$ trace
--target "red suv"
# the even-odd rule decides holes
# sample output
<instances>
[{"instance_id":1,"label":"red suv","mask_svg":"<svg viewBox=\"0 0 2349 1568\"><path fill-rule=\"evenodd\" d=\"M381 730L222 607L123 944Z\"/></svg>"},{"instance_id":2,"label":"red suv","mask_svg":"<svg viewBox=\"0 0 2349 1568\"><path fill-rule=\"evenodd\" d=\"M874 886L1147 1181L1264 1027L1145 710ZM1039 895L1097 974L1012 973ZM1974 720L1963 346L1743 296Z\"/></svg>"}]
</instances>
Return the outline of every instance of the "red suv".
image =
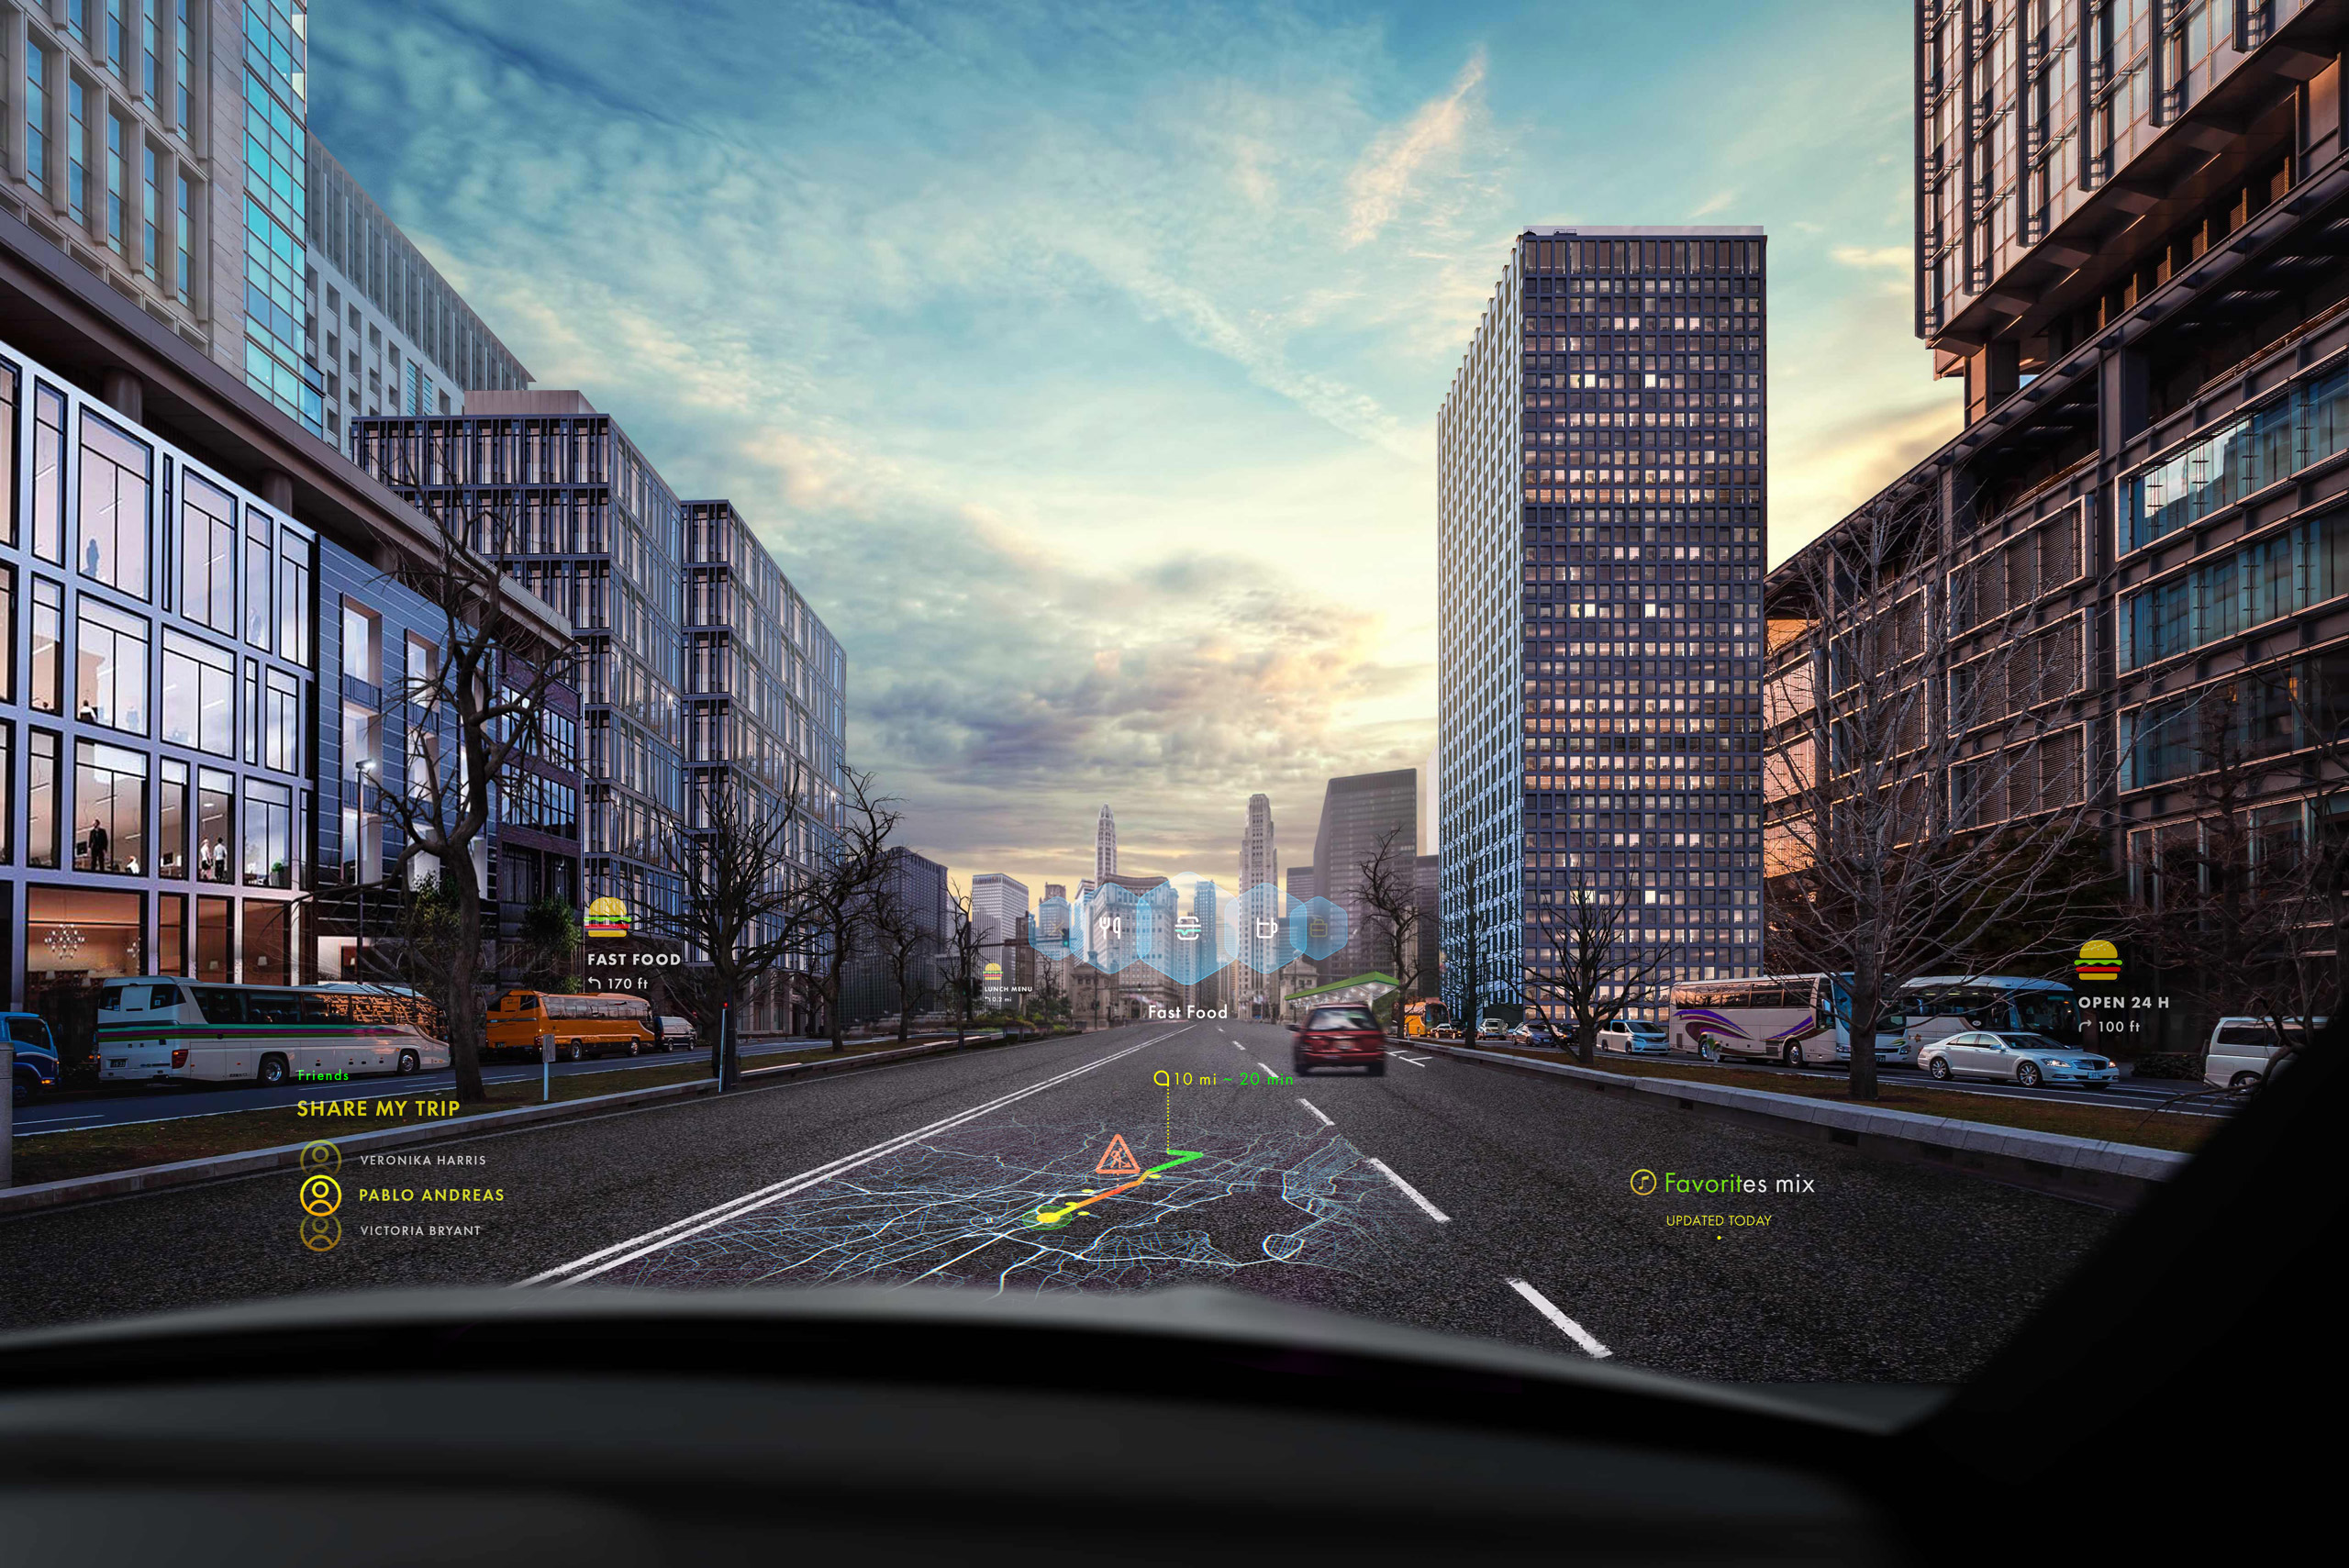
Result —
<instances>
[{"instance_id":1,"label":"red suv","mask_svg":"<svg viewBox=\"0 0 2349 1568\"><path fill-rule=\"evenodd\" d=\"M1363 1065L1373 1075L1384 1075L1386 1056L1386 1034L1366 1006L1334 1006L1313 1007L1293 1035L1293 1070L1300 1076L1321 1065Z\"/></svg>"}]
</instances>

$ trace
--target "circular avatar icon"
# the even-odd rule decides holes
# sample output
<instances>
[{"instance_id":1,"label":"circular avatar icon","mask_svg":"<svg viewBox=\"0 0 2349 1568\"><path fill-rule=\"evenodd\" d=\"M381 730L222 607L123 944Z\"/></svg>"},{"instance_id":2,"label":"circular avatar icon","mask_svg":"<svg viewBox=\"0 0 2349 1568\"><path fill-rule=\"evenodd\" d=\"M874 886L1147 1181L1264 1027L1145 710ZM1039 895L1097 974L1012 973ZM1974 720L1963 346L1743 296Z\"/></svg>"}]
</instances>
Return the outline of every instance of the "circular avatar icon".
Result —
<instances>
[{"instance_id":1,"label":"circular avatar icon","mask_svg":"<svg viewBox=\"0 0 2349 1568\"><path fill-rule=\"evenodd\" d=\"M339 1171L340 1160L338 1145L328 1140L313 1140L304 1146L299 1158L300 1168L305 1173Z\"/></svg>"},{"instance_id":2,"label":"circular avatar icon","mask_svg":"<svg viewBox=\"0 0 2349 1568\"><path fill-rule=\"evenodd\" d=\"M306 1218L301 1224L300 1235L304 1246L316 1253L332 1251L340 1241L340 1221L330 1216Z\"/></svg>"},{"instance_id":3,"label":"circular avatar icon","mask_svg":"<svg viewBox=\"0 0 2349 1568\"><path fill-rule=\"evenodd\" d=\"M315 1218L323 1218L336 1213L341 1200L341 1193L339 1184L333 1177L320 1173L309 1176L301 1186L300 1203L306 1213Z\"/></svg>"},{"instance_id":4,"label":"circular avatar icon","mask_svg":"<svg viewBox=\"0 0 2349 1568\"><path fill-rule=\"evenodd\" d=\"M1637 1195L1648 1195L1656 1189L1656 1177L1652 1171L1642 1169L1632 1172L1630 1181L1631 1189Z\"/></svg>"}]
</instances>

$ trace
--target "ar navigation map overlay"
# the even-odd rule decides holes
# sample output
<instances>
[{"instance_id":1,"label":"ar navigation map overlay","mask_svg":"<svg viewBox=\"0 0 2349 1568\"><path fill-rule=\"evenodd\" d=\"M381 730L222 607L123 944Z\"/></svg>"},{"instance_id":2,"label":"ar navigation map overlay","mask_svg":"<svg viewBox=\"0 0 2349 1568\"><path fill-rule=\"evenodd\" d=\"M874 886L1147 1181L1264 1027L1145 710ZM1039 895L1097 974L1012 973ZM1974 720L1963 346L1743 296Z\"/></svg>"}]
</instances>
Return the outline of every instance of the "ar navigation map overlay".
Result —
<instances>
[{"instance_id":1,"label":"ar navigation map overlay","mask_svg":"<svg viewBox=\"0 0 2349 1568\"><path fill-rule=\"evenodd\" d=\"M1324 1130L1193 1135L1183 1151L1163 1153L1134 1139L1143 1173L1125 1179L1097 1173L1112 1140L1139 1129L1097 1121L1059 1122L1008 1114L960 1126L807 1192L660 1250L609 1273L602 1283L637 1286L940 1284L1023 1292L1052 1289L1138 1290L1180 1284L1246 1284L1258 1293L1307 1300L1327 1295L1311 1274L1377 1275L1396 1233L1415 1221L1404 1200L1351 1143Z\"/></svg>"}]
</instances>

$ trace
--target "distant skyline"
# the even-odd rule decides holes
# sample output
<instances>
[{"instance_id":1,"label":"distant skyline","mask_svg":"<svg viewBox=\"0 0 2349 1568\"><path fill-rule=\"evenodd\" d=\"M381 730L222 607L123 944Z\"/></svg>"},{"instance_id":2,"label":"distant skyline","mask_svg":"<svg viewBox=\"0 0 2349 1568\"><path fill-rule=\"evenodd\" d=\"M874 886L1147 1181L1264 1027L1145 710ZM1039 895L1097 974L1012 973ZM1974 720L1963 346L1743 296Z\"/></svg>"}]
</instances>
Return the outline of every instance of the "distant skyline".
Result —
<instances>
[{"instance_id":1,"label":"distant skyline","mask_svg":"<svg viewBox=\"0 0 2349 1568\"><path fill-rule=\"evenodd\" d=\"M312 14L313 128L539 377L616 414L681 494L731 497L850 652L850 755L908 804L905 840L954 872L1080 882L1099 803L1119 807L1121 870L1230 876L1251 793L1306 831L1330 776L1422 764L1434 726L1433 420L1444 388L1520 228L1559 223L1759 223L1772 237L1774 560L1956 430L1958 397L1909 333L1910 14L1881 4L1283 5L865 6L715 0L696 6L351 0Z\"/></svg>"}]
</instances>

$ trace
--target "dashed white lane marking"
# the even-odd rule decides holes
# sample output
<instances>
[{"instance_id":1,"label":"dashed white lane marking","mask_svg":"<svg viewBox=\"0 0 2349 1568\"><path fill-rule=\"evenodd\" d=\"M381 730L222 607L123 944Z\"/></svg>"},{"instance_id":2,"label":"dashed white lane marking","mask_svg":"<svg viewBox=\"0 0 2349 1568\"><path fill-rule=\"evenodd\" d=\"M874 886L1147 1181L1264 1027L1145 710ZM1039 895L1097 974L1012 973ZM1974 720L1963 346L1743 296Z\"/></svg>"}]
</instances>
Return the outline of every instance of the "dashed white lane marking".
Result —
<instances>
[{"instance_id":1,"label":"dashed white lane marking","mask_svg":"<svg viewBox=\"0 0 2349 1568\"><path fill-rule=\"evenodd\" d=\"M1256 1061L1255 1065L1269 1077L1279 1077L1275 1070L1261 1062L1261 1061Z\"/></svg>"},{"instance_id":2,"label":"dashed white lane marking","mask_svg":"<svg viewBox=\"0 0 2349 1568\"><path fill-rule=\"evenodd\" d=\"M1538 1312L1586 1353L1597 1359L1609 1358L1612 1352L1579 1325L1568 1317L1531 1284L1521 1278L1509 1278L1506 1283L1531 1305Z\"/></svg>"},{"instance_id":3,"label":"dashed white lane marking","mask_svg":"<svg viewBox=\"0 0 2349 1568\"><path fill-rule=\"evenodd\" d=\"M1236 1040L1232 1041L1235 1049L1245 1052L1248 1048L1243 1043Z\"/></svg>"},{"instance_id":4,"label":"dashed white lane marking","mask_svg":"<svg viewBox=\"0 0 2349 1568\"><path fill-rule=\"evenodd\" d=\"M1298 1104L1303 1106L1325 1127L1334 1127L1334 1122L1308 1100L1300 1096L1297 1100Z\"/></svg>"},{"instance_id":5,"label":"dashed white lane marking","mask_svg":"<svg viewBox=\"0 0 2349 1568\"><path fill-rule=\"evenodd\" d=\"M1438 1223L1450 1223L1450 1218L1383 1162L1371 1157L1365 1162L1383 1174L1410 1200Z\"/></svg>"},{"instance_id":6,"label":"dashed white lane marking","mask_svg":"<svg viewBox=\"0 0 2349 1568\"><path fill-rule=\"evenodd\" d=\"M1138 1043L1073 1070L881 1142L868 1148L610 1246L520 1282L524 1285L545 1284L565 1285L587 1279L873 1162L927 1138L1044 1091L1182 1032L1178 1030Z\"/></svg>"}]
</instances>

